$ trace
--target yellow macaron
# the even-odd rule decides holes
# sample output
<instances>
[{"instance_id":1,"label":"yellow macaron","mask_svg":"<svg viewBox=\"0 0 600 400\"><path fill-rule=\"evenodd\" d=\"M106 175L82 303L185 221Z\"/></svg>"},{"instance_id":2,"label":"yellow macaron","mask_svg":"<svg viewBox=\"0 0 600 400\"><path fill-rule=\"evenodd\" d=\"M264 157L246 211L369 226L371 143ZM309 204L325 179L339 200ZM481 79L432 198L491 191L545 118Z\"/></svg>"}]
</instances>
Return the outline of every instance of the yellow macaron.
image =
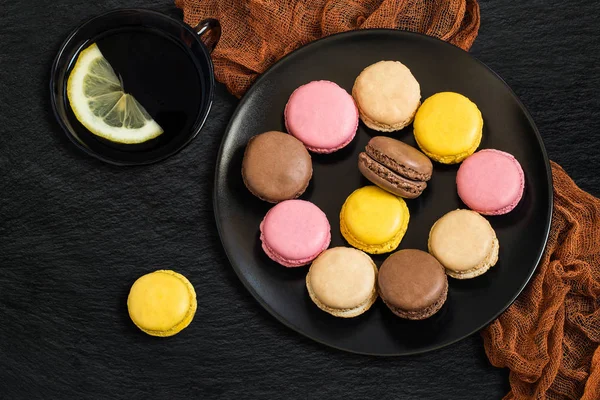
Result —
<instances>
[{"instance_id":1,"label":"yellow macaron","mask_svg":"<svg viewBox=\"0 0 600 400\"><path fill-rule=\"evenodd\" d=\"M169 270L158 270L138 278L131 288L127 302L130 317L136 326L149 335L164 337L175 335L190 324L195 314L197 307L196 294L194 288L187 278L180 274Z\"/></svg>"},{"instance_id":2,"label":"yellow macaron","mask_svg":"<svg viewBox=\"0 0 600 400\"><path fill-rule=\"evenodd\" d=\"M366 186L354 191L346 200L340 212L340 227L343 237L354 247L371 254L380 254L389 252L397 248L407 229L409 221L409 211L404 200L376 186Z\"/></svg>"},{"instance_id":3,"label":"yellow macaron","mask_svg":"<svg viewBox=\"0 0 600 400\"><path fill-rule=\"evenodd\" d=\"M414 121L414 134L417 144L425 154L435 161L446 164L452 164L460 162L475 152L481 141L483 125L482 115L476 104L463 95L452 92L441 92L434 95L425 100L417 112Z\"/></svg>"}]
</instances>

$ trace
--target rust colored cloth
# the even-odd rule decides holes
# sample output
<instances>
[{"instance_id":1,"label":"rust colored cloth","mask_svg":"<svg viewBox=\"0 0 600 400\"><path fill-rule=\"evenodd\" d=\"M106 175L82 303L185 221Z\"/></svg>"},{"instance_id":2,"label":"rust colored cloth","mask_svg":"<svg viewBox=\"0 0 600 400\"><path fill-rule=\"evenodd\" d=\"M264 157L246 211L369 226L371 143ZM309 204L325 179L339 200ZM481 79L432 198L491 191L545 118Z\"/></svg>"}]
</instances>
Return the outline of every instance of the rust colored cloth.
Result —
<instances>
[{"instance_id":1,"label":"rust colored cloth","mask_svg":"<svg viewBox=\"0 0 600 400\"><path fill-rule=\"evenodd\" d=\"M553 163L555 209L547 249L535 275L525 290L508 310L482 332L487 355L493 365L510 369L511 392L506 395L506 399L573 399L600 400L600 240L600 200L580 190L559 165ZM319 0L304 1L294 0L176 0L176 4L184 10L184 21L193 26L206 17L218 18L223 27L223 35L213 54L216 78L239 98L257 77L282 56L303 45L326 35L359 28L396 28L420 32L443 39L466 50L472 45L479 28L479 6L475 0L348 0L343 2Z\"/></svg>"},{"instance_id":2,"label":"rust colored cloth","mask_svg":"<svg viewBox=\"0 0 600 400\"><path fill-rule=\"evenodd\" d=\"M600 200L579 189L562 168L552 162L554 186L554 213L546 251L531 282L510 308L482 332L487 355L493 366L510 368L510 379L511 391L505 399L573 399L596 400L600 398Z\"/></svg>"},{"instance_id":3,"label":"rust colored cloth","mask_svg":"<svg viewBox=\"0 0 600 400\"><path fill-rule=\"evenodd\" d=\"M475 0L350 0L343 1L317 0L304 1L297 0L175 0L176 5L184 10L184 22L194 27L202 18L212 17L220 20L223 34L212 55L217 80L225 84L230 92L240 98L257 77L276 61L296 48L327 35L350 30L369 28L395 28L424 33L447 41L466 50L470 48L477 34L479 26L479 6Z\"/></svg>"}]
</instances>

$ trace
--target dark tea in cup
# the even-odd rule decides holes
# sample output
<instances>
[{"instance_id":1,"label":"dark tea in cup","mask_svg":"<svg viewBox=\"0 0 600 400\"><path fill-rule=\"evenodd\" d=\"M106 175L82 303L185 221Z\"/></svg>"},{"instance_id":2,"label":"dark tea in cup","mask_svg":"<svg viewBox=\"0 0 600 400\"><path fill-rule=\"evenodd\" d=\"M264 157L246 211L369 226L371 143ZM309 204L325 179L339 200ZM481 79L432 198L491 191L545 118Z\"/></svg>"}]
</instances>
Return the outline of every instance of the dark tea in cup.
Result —
<instances>
[{"instance_id":1,"label":"dark tea in cup","mask_svg":"<svg viewBox=\"0 0 600 400\"><path fill-rule=\"evenodd\" d=\"M179 21L156 12L145 10L117 10L90 20L75 31L65 43L55 62L52 78L53 104L59 121L69 136L80 148L102 160L118 164L144 164L158 161L173 154L182 148L198 134L210 109L214 80L210 53L220 33L218 23L214 20L203 21L196 31ZM162 133L146 141L130 144L106 138L94 133L80 122L80 113L74 112L67 91L67 82L80 54L95 43L117 76L123 92L133 97L162 129ZM197 34L210 31L210 43L203 43Z\"/></svg>"}]
</instances>

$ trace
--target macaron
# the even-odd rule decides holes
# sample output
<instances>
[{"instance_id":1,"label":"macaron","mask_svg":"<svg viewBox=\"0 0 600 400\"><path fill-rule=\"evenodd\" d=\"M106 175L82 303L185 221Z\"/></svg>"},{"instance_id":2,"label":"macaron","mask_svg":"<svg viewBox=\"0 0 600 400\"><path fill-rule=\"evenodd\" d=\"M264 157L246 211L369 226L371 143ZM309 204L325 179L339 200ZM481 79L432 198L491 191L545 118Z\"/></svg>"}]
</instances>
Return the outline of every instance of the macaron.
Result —
<instances>
[{"instance_id":1,"label":"macaron","mask_svg":"<svg viewBox=\"0 0 600 400\"><path fill-rule=\"evenodd\" d=\"M414 121L414 136L418 145L425 154L435 161L445 164L451 164L458 163L475 152L481 141L483 125L482 115L476 104L463 95L452 92L442 92L433 95L425 100L417 112Z\"/></svg>"},{"instance_id":2,"label":"macaron","mask_svg":"<svg viewBox=\"0 0 600 400\"><path fill-rule=\"evenodd\" d=\"M376 136L369 141L364 152L359 153L358 166L360 171L367 179L381 188L397 196L410 199L418 197L427 187L427 181L431 179L433 168L430 159L421 152L413 147L398 140L383 136Z\"/></svg>"},{"instance_id":3,"label":"macaron","mask_svg":"<svg viewBox=\"0 0 600 400\"><path fill-rule=\"evenodd\" d=\"M355 136L358 125L358 110L351 96L343 88L332 82L324 80L310 82L301 86L294 91L287 102L284 113L286 129L292 135L301 141L311 151L318 153L332 153L348 145Z\"/></svg>"},{"instance_id":4,"label":"macaron","mask_svg":"<svg viewBox=\"0 0 600 400\"><path fill-rule=\"evenodd\" d=\"M189 325L193 319L197 308L196 292L189 280L179 273L169 270L157 270L157 271L144 275L137 279L131 287L127 302L129 316L137 327L149 335L163 337L172 336L178 333Z\"/></svg>"},{"instance_id":5,"label":"macaron","mask_svg":"<svg viewBox=\"0 0 600 400\"><path fill-rule=\"evenodd\" d=\"M394 253L387 258L380 267L378 277L378 289L380 297L392 312L402 318L414 320L422 320L430 317L440 310L447 298L448 288L448 281L442 265L432 256L424 251L413 249L405 249Z\"/></svg>"},{"instance_id":6,"label":"macaron","mask_svg":"<svg viewBox=\"0 0 600 400\"><path fill-rule=\"evenodd\" d=\"M488 221L478 213L470 210L458 209L448 213L435 222L430 231L428 243L429 251L445 268L448 275L457 279L469 279L482 275L497 263L499 252L499 243L494 230Z\"/></svg>"},{"instance_id":7,"label":"macaron","mask_svg":"<svg viewBox=\"0 0 600 400\"><path fill-rule=\"evenodd\" d=\"M360 118L367 127L379 131L388 132L400 130L411 123L420 104L421 95L420 86L408 67L398 61L380 61L365 68L356 79L352 91L352 95L355 100L359 110Z\"/></svg>"},{"instance_id":8,"label":"macaron","mask_svg":"<svg viewBox=\"0 0 600 400\"><path fill-rule=\"evenodd\" d=\"M260 238L263 249L269 258L285 267L296 267L307 265L329 246L331 238L330 225L324 212L311 202L302 200L287 200L277 204L268 211L260 225Z\"/></svg>"},{"instance_id":9,"label":"macaron","mask_svg":"<svg viewBox=\"0 0 600 400\"><path fill-rule=\"evenodd\" d=\"M462 201L471 209L483 215L501 215L512 211L520 201L523 195L525 183L524 173L520 164L513 155L499 150L491 149L485 149L477 152L463 161L457 173L456 181L458 194Z\"/></svg>"},{"instance_id":10,"label":"macaron","mask_svg":"<svg viewBox=\"0 0 600 400\"><path fill-rule=\"evenodd\" d=\"M351 246L371 254L380 254L390 252L398 247L407 229L410 217L408 208L404 200L376 186L365 186L354 191L345 201L340 212L340 226L341 234Z\"/></svg>"},{"instance_id":11,"label":"macaron","mask_svg":"<svg viewBox=\"0 0 600 400\"><path fill-rule=\"evenodd\" d=\"M377 267L371 258L361 250L345 247L335 247L325 251L314 260L306 277L306 286L311 300L322 310L336 317L348 318L355 317L362 314L370 308L377 298L376 282L377 278Z\"/></svg>"},{"instance_id":12,"label":"macaron","mask_svg":"<svg viewBox=\"0 0 600 400\"><path fill-rule=\"evenodd\" d=\"M250 139L246 147L242 164L242 178L249 191L257 197L267 202L274 203L299 197L307 188L313 173L311 157L302 142L292 136L282 132L270 131L255 136Z\"/></svg>"}]
</instances>

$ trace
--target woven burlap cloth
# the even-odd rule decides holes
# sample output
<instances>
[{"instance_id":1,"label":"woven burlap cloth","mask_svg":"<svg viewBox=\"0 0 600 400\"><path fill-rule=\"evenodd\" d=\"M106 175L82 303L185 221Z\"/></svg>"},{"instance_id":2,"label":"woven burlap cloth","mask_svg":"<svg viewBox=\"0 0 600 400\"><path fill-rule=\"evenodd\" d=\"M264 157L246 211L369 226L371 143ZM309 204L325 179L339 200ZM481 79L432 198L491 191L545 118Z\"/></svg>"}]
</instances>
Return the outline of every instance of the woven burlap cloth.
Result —
<instances>
[{"instance_id":1,"label":"woven burlap cloth","mask_svg":"<svg viewBox=\"0 0 600 400\"><path fill-rule=\"evenodd\" d=\"M494 366L510 368L510 390L505 399L573 399L600 400L600 263L600 200L580 190L559 165L552 163L555 207L547 249L531 282L511 307L482 332L486 353ZM347 30L371 28L394 28L426 33L468 50L477 36L480 20L478 3L474 0L357 0L336 1L314 0L176 0L177 6L183 9L185 22L193 26L204 18L211 17L219 19L223 29L223 35L213 54L216 78L239 98L258 76L285 54L320 37Z\"/></svg>"}]
</instances>

